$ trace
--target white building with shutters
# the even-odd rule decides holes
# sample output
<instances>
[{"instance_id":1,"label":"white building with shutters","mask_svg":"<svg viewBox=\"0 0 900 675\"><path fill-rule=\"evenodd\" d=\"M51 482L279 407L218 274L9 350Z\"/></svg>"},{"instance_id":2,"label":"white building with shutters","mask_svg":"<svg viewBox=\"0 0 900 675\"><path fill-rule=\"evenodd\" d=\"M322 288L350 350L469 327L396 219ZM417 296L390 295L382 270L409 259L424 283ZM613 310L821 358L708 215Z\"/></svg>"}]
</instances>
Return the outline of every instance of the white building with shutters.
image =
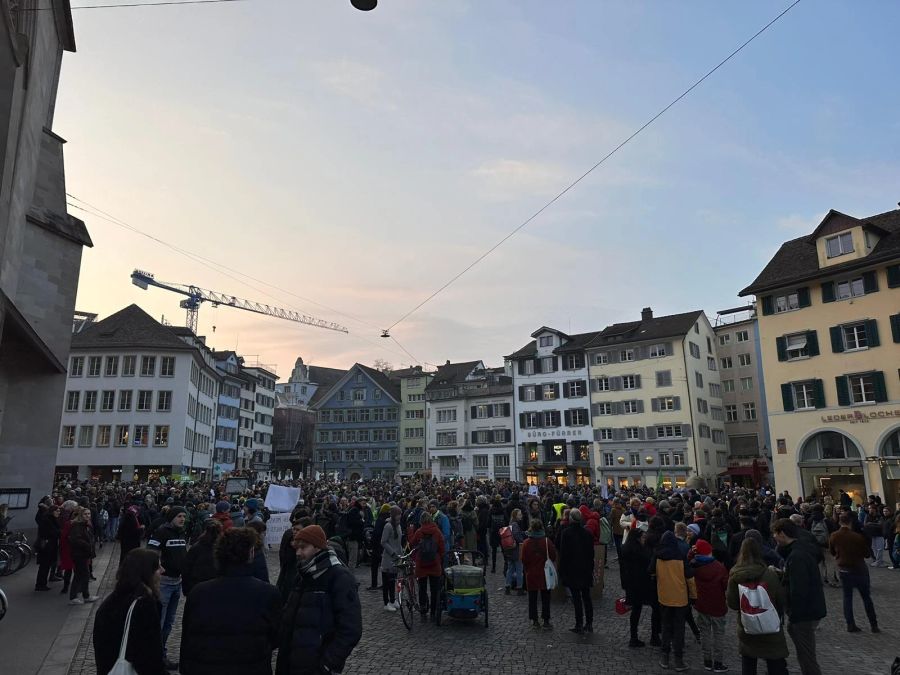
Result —
<instances>
[{"instance_id":1,"label":"white building with shutters","mask_svg":"<svg viewBox=\"0 0 900 675\"><path fill-rule=\"evenodd\" d=\"M728 465L722 395L714 331L703 311L654 318L652 310L645 307L640 321L616 324L605 328L585 345L589 366L595 462L598 482L611 492L622 486L655 486L660 482L666 487L682 487L693 476L712 486Z\"/></svg>"},{"instance_id":2,"label":"white building with shutters","mask_svg":"<svg viewBox=\"0 0 900 675\"><path fill-rule=\"evenodd\" d=\"M584 349L599 334L595 332L570 336L552 328L542 327L532 334L533 340L506 358L513 380L516 411L516 465L519 478L533 484L550 480L563 485L576 483L593 484L592 455L592 438L588 381L589 375Z\"/></svg>"}]
</instances>

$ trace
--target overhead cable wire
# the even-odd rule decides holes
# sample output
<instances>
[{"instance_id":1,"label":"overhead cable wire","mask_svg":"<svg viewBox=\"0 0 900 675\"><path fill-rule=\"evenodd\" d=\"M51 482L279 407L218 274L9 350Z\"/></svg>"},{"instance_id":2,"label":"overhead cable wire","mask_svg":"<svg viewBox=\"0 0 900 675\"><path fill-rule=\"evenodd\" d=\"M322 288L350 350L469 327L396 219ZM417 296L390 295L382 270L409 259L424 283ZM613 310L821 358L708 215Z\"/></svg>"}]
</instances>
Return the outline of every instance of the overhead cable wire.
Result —
<instances>
[{"instance_id":1,"label":"overhead cable wire","mask_svg":"<svg viewBox=\"0 0 900 675\"><path fill-rule=\"evenodd\" d=\"M160 0L158 1L143 3L117 3L86 5L71 6L70 10L101 9L111 9L130 8L153 7L188 5L197 5L229 3L246 2L250 0ZM52 11L54 7L36 7L34 8L20 8L12 11L28 12L35 11Z\"/></svg>"},{"instance_id":2,"label":"overhead cable wire","mask_svg":"<svg viewBox=\"0 0 900 675\"><path fill-rule=\"evenodd\" d=\"M574 188L587 177L685 97L795 7L802 0L796 0L700 78L610 151L603 157L534 213L471 263L393 323L385 331L391 330L436 297L529 224Z\"/></svg>"}]
</instances>

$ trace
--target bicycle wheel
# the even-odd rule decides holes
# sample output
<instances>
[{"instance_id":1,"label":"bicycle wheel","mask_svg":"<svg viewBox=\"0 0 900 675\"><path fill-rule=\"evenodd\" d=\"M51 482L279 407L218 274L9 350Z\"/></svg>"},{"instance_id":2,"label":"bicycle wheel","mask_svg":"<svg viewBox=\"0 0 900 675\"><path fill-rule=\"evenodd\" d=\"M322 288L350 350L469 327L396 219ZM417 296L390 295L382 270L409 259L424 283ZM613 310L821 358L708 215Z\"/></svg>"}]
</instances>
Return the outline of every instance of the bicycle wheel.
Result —
<instances>
[{"instance_id":1,"label":"bicycle wheel","mask_svg":"<svg viewBox=\"0 0 900 675\"><path fill-rule=\"evenodd\" d=\"M406 629L411 630L413 626L414 616L415 611L412 600L409 596L408 588L404 581L398 584L397 595L397 600L400 606L400 614Z\"/></svg>"},{"instance_id":2,"label":"bicycle wheel","mask_svg":"<svg viewBox=\"0 0 900 675\"><path fill-rule=\"evenodd\" d=\"M9 555L6 550L0 548L0 576L6 576L10 574L15 571L11 563L11 559Z\"/></svg>"},{"instance_id":3,"label":"bicycle wheel","mask_svg":"<svg viewBox=\"0 0 900 675\"><path fill-rule=\"evenodd\" d=\"M0 588L0 620L2 620L6 614L8 609L8 603L7 598L4 592Z\"/></svg>"},{"instance_id":4,"label":"bicycle wheel","mask_svg":"<svg viewBox=\"0 0 900 675\"><path fill-rule=\"evenodd\" d=\"M33 552L31 548L28 544L20 542L17 546L17 548L21 553L23 558L20 569L28 566L31 561L33 557Z\"/></svg>"}]
</instances>

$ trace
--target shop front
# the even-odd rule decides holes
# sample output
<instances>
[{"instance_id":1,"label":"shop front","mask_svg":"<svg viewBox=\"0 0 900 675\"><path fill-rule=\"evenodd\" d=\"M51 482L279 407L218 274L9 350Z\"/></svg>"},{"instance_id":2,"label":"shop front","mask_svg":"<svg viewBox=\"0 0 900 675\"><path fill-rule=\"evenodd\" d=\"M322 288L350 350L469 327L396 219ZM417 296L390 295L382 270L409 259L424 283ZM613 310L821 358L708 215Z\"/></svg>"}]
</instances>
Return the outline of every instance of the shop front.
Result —
<instances>
[{"instance_id":1,"label":"shop front","mask_svg":"<svg viewBox=\"0 0 900 675\"><path fill-rule=\"evenodd\" d=\"M569 444L563 439L551 439L540 442L523 443L522 447L525 482L531 485L552 483L564 486L571 484L591 485L592 481L590 465L590 442L577 442Z\"/></svg>"},{"instance_id":2,"label":"shop front","mask_svg":"<svg viewBox=\"0 0 900 675\"><path fill-rule=\"evenodd\" d=\"M878 463L880 468L883 485L883 497L884 503L890 505L893 509L900 501L900 426L889 431L880 446Z\"/></svg>"},{"instance_id":3,"label":"shop front","mask_svg":"<svg viewBox=\"0 0 900 675\"><path fill-rule=\"evenodd\" d=\"M813 496L819 499L830 495L837 503L841 489L850 496L854 503L859 504L865 503L868 492L866 476L862 454L852 439L840 432L828 430L815 433L804 442L800 452L798 465L803 496Z\"/></svg>"},{"instance_id":4,"label":"shop front","mask_svg":"<svg viewBox=\"0 0 900 675\"><path fill-rule=\"evenodd\" d=\"M172 466L135 466L133 471L132 480L142 482L154 481L164 477L167 479L172 476Z\"/></svg>"},{"instance_id":5,"label":"shop front","mask_svg":"<svg viewBox=\"0 0 900 675\"><path fill-rule=\"evenodd\" d=\"M94 481L109 482L120 482L122 479L122 466L91 466L89 472L90 480Z\"/></svg>"},{"instance_id":6,"label":"shop front","mask_svg":"<svg viewBox=\"0 0 900 675\"><path fill-rule=\"evenodd\" d=\"M688 470L673 470L669 467L659 471L655 470L634 470L622 469L618 471L609 471L603 472L599 482L605 482L609 494L617 491L645 487L655 488L660 486L665 490L685 488L688 477Z\"/></svg>"},{"instance_id":7,"label":"shop front","mask_svg":"<svg viewBox=\"0 0 900 675\"><path fill-rule=\"evenodd\" d=\"M728 460L727 469L719 474L719 482L726 482L735 487L753 488L763 486L769 482L769 469L767 460L763 457L756 457L752 458L735 458Z\"/></svg>"}]
</instances>

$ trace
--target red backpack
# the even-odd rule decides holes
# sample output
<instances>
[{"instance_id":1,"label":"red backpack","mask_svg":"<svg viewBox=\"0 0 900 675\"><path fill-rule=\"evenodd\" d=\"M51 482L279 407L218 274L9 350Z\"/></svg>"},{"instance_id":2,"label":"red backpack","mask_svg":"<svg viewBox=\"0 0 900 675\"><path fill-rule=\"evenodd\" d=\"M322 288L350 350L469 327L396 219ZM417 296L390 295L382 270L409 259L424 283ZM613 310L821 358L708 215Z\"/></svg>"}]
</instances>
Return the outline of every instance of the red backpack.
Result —
<instances>
[{"instance_id":1,"label":"red backpack","mask_svg":"<svg viewBox=\"0 0 900 675\"><path fill-rule=\"evenodd\" d=\"M510 526L499 528L500 540L500 545L503 550L510 550L516 548L516 542Z\"/></svg>"}]
</instances>

